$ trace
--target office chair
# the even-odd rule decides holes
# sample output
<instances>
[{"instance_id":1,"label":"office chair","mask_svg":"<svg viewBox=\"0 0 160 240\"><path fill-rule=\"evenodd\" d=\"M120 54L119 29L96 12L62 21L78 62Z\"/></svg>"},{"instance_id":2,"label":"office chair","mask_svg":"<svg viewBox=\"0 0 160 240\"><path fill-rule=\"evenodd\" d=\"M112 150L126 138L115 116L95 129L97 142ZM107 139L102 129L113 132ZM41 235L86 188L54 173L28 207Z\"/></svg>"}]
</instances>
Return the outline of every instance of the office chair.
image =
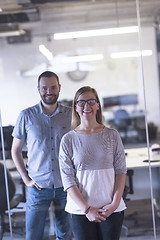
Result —
<instances>
[{"instance_id":1,"label":"office chair","mask_svg":"<svg viewBox=\"0 0 160 240\"><path fill-rule=\"evenodd\" d=\"M5 230L5 226L4 219L5 211L8 210L7 201L6 191L5 180L4 170L4 166L1 162L0 165L0 240L2 240L3 234ZM9 195L10 207L11 209L16 207L22 199L23 198L22 194L15 194L16 190L15 184L11 175L7 169L8 187Z\"/></svg>"},{"instance_id":2,"label":"office chair","mask_svg":"<svg viewBox=\"0 0 160 240\"><path fill-rule=\"evenodd\" d=\"M115 111L114 114L114 126L119 132L123 141L126 141L127 139L127 134L128 126L130 121L129 117L129 113L125 110L123 109L119 109Z\"/></svg>"}]
</instances>

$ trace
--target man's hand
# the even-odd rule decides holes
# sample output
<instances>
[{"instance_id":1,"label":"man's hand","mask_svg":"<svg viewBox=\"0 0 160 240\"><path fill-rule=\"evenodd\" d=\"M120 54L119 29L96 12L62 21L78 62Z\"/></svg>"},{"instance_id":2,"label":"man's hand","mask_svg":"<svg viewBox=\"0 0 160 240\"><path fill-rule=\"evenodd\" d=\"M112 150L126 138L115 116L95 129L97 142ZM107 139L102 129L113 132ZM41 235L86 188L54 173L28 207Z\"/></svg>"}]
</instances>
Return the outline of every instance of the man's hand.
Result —
<instances>
[{"instance_id":1,"label":"man's hand","mask_svg":"<svg viewBox=\"0 0 160 240\"><path fill-rule=\"evenodd\" d=\"M32 179L28 177L28 178L24 180L25 185L29 187L33 187L33 186L37 188L38 190L42 190L41 189Z\"/></svg>"}]
</instances>

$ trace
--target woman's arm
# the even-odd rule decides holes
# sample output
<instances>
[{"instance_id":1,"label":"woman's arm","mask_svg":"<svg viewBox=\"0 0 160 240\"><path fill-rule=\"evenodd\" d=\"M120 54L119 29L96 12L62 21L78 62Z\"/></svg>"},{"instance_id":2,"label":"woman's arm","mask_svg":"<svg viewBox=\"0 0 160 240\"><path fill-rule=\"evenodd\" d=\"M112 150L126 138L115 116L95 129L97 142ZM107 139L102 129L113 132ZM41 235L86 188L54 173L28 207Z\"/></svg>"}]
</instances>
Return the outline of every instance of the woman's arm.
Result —
<instances>
[{"instance_id":1,"label":"woman's arm","mask_svg":"<svg viewBox=\"0 0 160 240\"><path fill-rule=\"evenodd\" d=\"M115 141L114 150L114 154L113 156L114 160L113 164L115 173L115 180L113 192L112 201L110 204L105 205L102 209L105 209L106 211L105 216L107 217L111 215L118 207L120 203L123 193L125 184L126 170L126 164L124 148L119 134L116 129L113 133L115 134L113 136Z\"/></svg>"},{"instance_id":2,"label":"woman's arm","mask_svg":"<svg viewBox=\"0 0 160 240\"><path fill-rule=\"evenodd\" d=\"M83 197L78 187L77 186L73 186L69 188L68 187L67 191L70 196L74 202L78 205L81 210L85 213L88 208L90 210L86 213L86 217L87 217L89 221L100 222L106 220L106 216L105 218L104 213L102 217L102 212L105 212L105 208L104 210L100 209L94 208L88 205L88 204Z\"/></svg>"},{"instance_id":3,"label":"woman's arm","mask_svg":"<svg viewBox=\"0 0 160 240\"><path fill-rule=\"evenodd\" d=\"M111 203L104 206L105 207L101 208L107 211L104 213L103 213L105 217L107 217L111 215L118 207L123 194L125 183L125 179L126 175L124 174L117 174L115 177L115 183L113 199Z\"/></svg>"},{"instance_id":4,"label":"woman's arm","mask_svg":"<svg viewBox=\"0 0 160 240\"><path fill-rule=\"evenodd\" d=\"M115 183L114 194L112 203L114 204L115 208L115 209L119 206L121 198L122 198L123 193L125 184L125 180L126 176L125 174L117 174L115 177Z\"/></svg>"},{"instance_id":5,"label":"woman's arm","mask_svg":"<svg viewBox=\"0 0 160 240\"><path fill-rule=\"evenodd\" d=\"M77 186L73 186L68 189L67 190L68 193L74 202L78 205L80 209L84 212L88 209L89 205L88 204L83 197L78 187Z\"/></svg>"}]
</instances>

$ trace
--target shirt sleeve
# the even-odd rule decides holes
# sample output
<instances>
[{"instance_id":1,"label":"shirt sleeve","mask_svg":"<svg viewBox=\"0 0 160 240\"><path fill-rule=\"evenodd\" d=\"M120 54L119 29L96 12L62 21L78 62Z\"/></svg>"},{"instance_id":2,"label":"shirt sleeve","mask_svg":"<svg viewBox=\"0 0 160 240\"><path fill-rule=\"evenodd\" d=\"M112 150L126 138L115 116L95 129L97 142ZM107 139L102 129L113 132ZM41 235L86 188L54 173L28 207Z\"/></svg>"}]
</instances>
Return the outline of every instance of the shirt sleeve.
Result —
<instances>
[{"instance_id":1,"label":"shirt sleeve","mask_svg":"<svg viewBox=\"0 0 160 240\"><path fill-rule=\"evenodd\" d=\"M72 186L77 185L76 180L76 175L73 162L72 159L72 147L70 142L66 135L62 138L60 145L59 155L59 159L60 169L62 180L63 186L65 191Z\"/></svg>"},{"instance_id":2,"label":"shirt sleeve","mask_svg":"<svg viewBox=\"0 0 160 240\"><path fill-rule=\"evenodd\" d=\"M18 139L23 140L25 141L26 137L25 122L25 116L24 111L21 111L21 113L19 115L14 128L12 134L12 136Z\"/></svg>"},{"instance_id":3,"label":"shirt sleeve","mask_svg":"<svg viewBox=\"0 0 160 240\"><path fill-rule=\"evenodd\" d=\"M125 152L124 149L121 138L120 137L119 133L115 130L114 135L115 146L114 151L114 164L115 174L124 174L122 173L126 174L127 171L126 166Z\"/></svg>"}]
</instances>

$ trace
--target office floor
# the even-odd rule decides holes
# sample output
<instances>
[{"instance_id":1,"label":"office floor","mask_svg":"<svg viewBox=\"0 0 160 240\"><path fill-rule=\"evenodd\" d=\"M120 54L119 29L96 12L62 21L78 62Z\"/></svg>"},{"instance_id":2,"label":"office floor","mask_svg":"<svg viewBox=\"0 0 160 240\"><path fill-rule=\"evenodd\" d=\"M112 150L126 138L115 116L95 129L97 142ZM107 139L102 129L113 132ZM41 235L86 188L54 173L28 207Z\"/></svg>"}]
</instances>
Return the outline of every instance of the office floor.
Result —
<instances>
[{"instance_id":1,"label":"office floor","mask_svg":"<svg viewBox=\"0 0 160 240\"><path fill-rule=\"evenodd\" d=\"M125 212L124 226L128 226L128 236L125 236L126 230L125 232L124 228L122 229L121 240L127 240L125 239L134 240L150 240L154 239L153 224L151 209L151 202L148 198L148 200L139 200L129 201L125 204L127 204L127 209ZM157 212L155 209L155 213L156 231L157 239L160 239L160 219L157 214Z\"/></svg>"},{"instance_id":2,"label":"office floor","mask_svg":"<svg viewBox=\"0 0 160 240\"><path fill-rule=\"evenodd\" d=\"M125 212L124 226L128 227L128 234L126 237L126 232L125 228L122 229L121 237L120 240L155 240L154 237L152 220L150 200L139 200L135 201L128 201L127 204L127 209ZM24 214L20 213L18 213L12 217L13 229L13 239L16 240L25 240L25 221ZM54 235L49 237L49 218L47 218L45 229L44 240L48 240L55 239ZM155 213L156 219L156 229L157 239L160 239L160 218ZM3 236L3 240L11 240L10 235L8 231L6 231Z\"/></svg>"}]
</instances>

